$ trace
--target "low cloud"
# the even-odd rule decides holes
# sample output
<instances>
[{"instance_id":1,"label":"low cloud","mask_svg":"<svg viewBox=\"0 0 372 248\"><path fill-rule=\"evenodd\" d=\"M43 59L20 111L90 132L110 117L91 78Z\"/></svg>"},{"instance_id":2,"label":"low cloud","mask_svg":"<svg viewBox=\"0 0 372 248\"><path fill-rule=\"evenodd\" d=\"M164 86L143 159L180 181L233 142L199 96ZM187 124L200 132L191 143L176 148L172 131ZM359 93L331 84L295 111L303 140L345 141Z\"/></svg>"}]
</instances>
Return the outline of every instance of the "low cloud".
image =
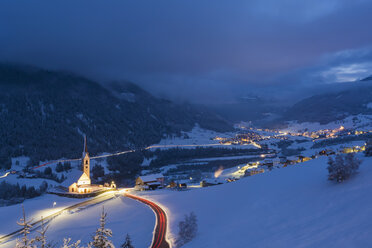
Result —
<instances>
[{"instance_id":1,"label":"low cloud","mask_svg":"<svg viewBox=\"0 0 372 248\"><path fill-rule=\"evenodd\" d=\"M372 46L372 33L368 24L372 22L370 11L372 2L363 0L316 0L311 2L304 0L256 0L252 1L236 0L232 1L218 0L212 2L204 0L177 1L167 0L153 1L149 0L139 1L117 0L102 1L98 0L68 0L61 2L45 0L1 0L0 5L0 61L20 62L52 69L73 71L102 81L115 80L129 80L138 83L155 94L182 101L203 102L228 101L256 90L273 91L285 88L288 92L293 88L319 81L336 81L356 78L370 68L368 64L372 61L355 55L359 48ZM351 57L335 56L323 63L322 57L353 50Z\"/></svg>"}]
</instances>

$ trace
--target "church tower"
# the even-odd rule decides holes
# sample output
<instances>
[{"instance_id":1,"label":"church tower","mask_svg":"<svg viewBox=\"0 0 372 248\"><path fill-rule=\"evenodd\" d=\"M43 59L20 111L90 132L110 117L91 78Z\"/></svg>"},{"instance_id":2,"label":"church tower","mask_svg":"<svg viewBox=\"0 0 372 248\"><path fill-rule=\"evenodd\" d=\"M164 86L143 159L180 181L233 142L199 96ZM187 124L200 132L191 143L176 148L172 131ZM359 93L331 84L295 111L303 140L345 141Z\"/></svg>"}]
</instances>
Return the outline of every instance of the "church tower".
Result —
<instances>
[{"instance_id":1,"label":"church tower","mask_svg":"<svg viewBox=\"0 0 372 248\"><path fill-rule=\"evenodd\" d=\"M85 135L84 140L84 148L82 156L82 165L83 171L90 179L90 159L87 147L87 140Z\"/></svg>"}]
</instances>

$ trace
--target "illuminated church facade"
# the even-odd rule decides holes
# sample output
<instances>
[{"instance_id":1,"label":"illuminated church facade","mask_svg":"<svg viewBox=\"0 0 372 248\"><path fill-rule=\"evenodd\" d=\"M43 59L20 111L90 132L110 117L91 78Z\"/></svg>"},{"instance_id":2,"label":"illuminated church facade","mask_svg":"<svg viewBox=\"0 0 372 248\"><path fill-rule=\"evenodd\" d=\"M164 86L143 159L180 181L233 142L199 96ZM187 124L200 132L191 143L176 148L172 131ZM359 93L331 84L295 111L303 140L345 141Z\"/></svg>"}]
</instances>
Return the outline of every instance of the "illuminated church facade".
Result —
<instances>
[{"instance_id":1,"label":"illuminated church facade","mask_svg":"<svg viewBox=\"0 0 372 248\"><path fill-rule=\"evenodd\" d=\"M99 187L98 185L93 185L91 184L90 173L90 160L89 153L87 147L87 141L85 136L84 141L84 148L82 156L82 168L83 172L77 182L75 182L69 186L69 192L72 193L78 193L82 194L91 193L96 190L103 187Z\"/></svg>"}]
</instances>

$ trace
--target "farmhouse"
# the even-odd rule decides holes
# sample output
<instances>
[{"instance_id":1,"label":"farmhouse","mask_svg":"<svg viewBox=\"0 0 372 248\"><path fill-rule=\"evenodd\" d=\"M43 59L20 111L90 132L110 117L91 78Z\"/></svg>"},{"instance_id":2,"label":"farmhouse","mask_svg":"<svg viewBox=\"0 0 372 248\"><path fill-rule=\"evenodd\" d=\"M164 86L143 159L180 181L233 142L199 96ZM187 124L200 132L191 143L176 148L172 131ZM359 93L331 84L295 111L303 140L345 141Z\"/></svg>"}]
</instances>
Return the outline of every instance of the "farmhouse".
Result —
<instances>
[{"instance_id":1,"label":"farmhouse","mask_svg":"<svg viewBox=\"0 0 372 248\"><path fill-rule=\"evenodd\" d=\"M140 176L136 179L136 183L135 188L139 190L155 189L164 186L164 176L161 174L153 174L151 175L144 176Z\"/></svg>"}]
</instances>

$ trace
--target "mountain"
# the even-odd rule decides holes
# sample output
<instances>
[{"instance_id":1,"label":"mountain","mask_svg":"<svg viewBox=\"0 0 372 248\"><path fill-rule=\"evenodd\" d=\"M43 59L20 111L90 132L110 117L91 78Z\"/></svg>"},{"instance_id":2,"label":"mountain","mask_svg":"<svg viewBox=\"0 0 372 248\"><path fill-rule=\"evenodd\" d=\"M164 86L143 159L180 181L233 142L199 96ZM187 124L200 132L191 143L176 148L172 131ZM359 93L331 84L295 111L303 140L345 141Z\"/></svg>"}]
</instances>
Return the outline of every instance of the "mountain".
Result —
<instances>
[{"instance_id":1,"label":"mountain","mask_svg":"<svg viewBox=\"0 0 372 248\"><path fill-rule=\"evenodd\" d=\"M33 163L65 157L70 158L80 157L82 148L82 136L87 135L88 139L89 151L93 154L123 150L130 147L140 147L159 142L162 137L172 134L179 134L181 130L186 131L191 130L197 122L201 127L218 131L226 131L232 129L231 125L215 115L205 111L198 111L193 106L176 104L167 100L156 98L133 83L118 83L102 85L96 82L80 76L69 73L44 70L39 68L1 64L0 70L0 167L9 167L9 158L23 155L31 157Z\"/></svg>"},{"instance_id":2,"label":"mountain","mask_svg":"<svg viewBox=\"0 0 372 248\"><path fill-rule=\"evenodd\" d=\"M257 96L245 96L247 97L242 97L233 102L223 103L208 104L207 107L213 112L218 114L231 121L235 123L243 121L250 121L258 125L262 122L269 120L283 113L286 106L279 100L271 98L265 98Z\"/></svg>"},{"instance_id":3,"label":"mountain","mask_svg":"<svg viewBox=\"0 0 372 248\"><path fill-rule=\"evenodd\" d=\"M369 76L361 80L362 81L371 81L372 79L372 75L370 76Z\"/></svg>"},{"instance_id":4,"label":"mountain","mask_svg":"<svg viewBox=\"0 0 372 248\"><path fill-rule=\"evenodd\" d=\"M365 79L355 83L346 90L337 91L329 93L319 94L304 99L295 104L284 113L282 120L296 120L300 122L318 122L325 124L336 120L340 120L350 115L365 114L372 114L372 110L371 106L372 100L372 85L370 80Z\"/></svg>"}]
</instances>

